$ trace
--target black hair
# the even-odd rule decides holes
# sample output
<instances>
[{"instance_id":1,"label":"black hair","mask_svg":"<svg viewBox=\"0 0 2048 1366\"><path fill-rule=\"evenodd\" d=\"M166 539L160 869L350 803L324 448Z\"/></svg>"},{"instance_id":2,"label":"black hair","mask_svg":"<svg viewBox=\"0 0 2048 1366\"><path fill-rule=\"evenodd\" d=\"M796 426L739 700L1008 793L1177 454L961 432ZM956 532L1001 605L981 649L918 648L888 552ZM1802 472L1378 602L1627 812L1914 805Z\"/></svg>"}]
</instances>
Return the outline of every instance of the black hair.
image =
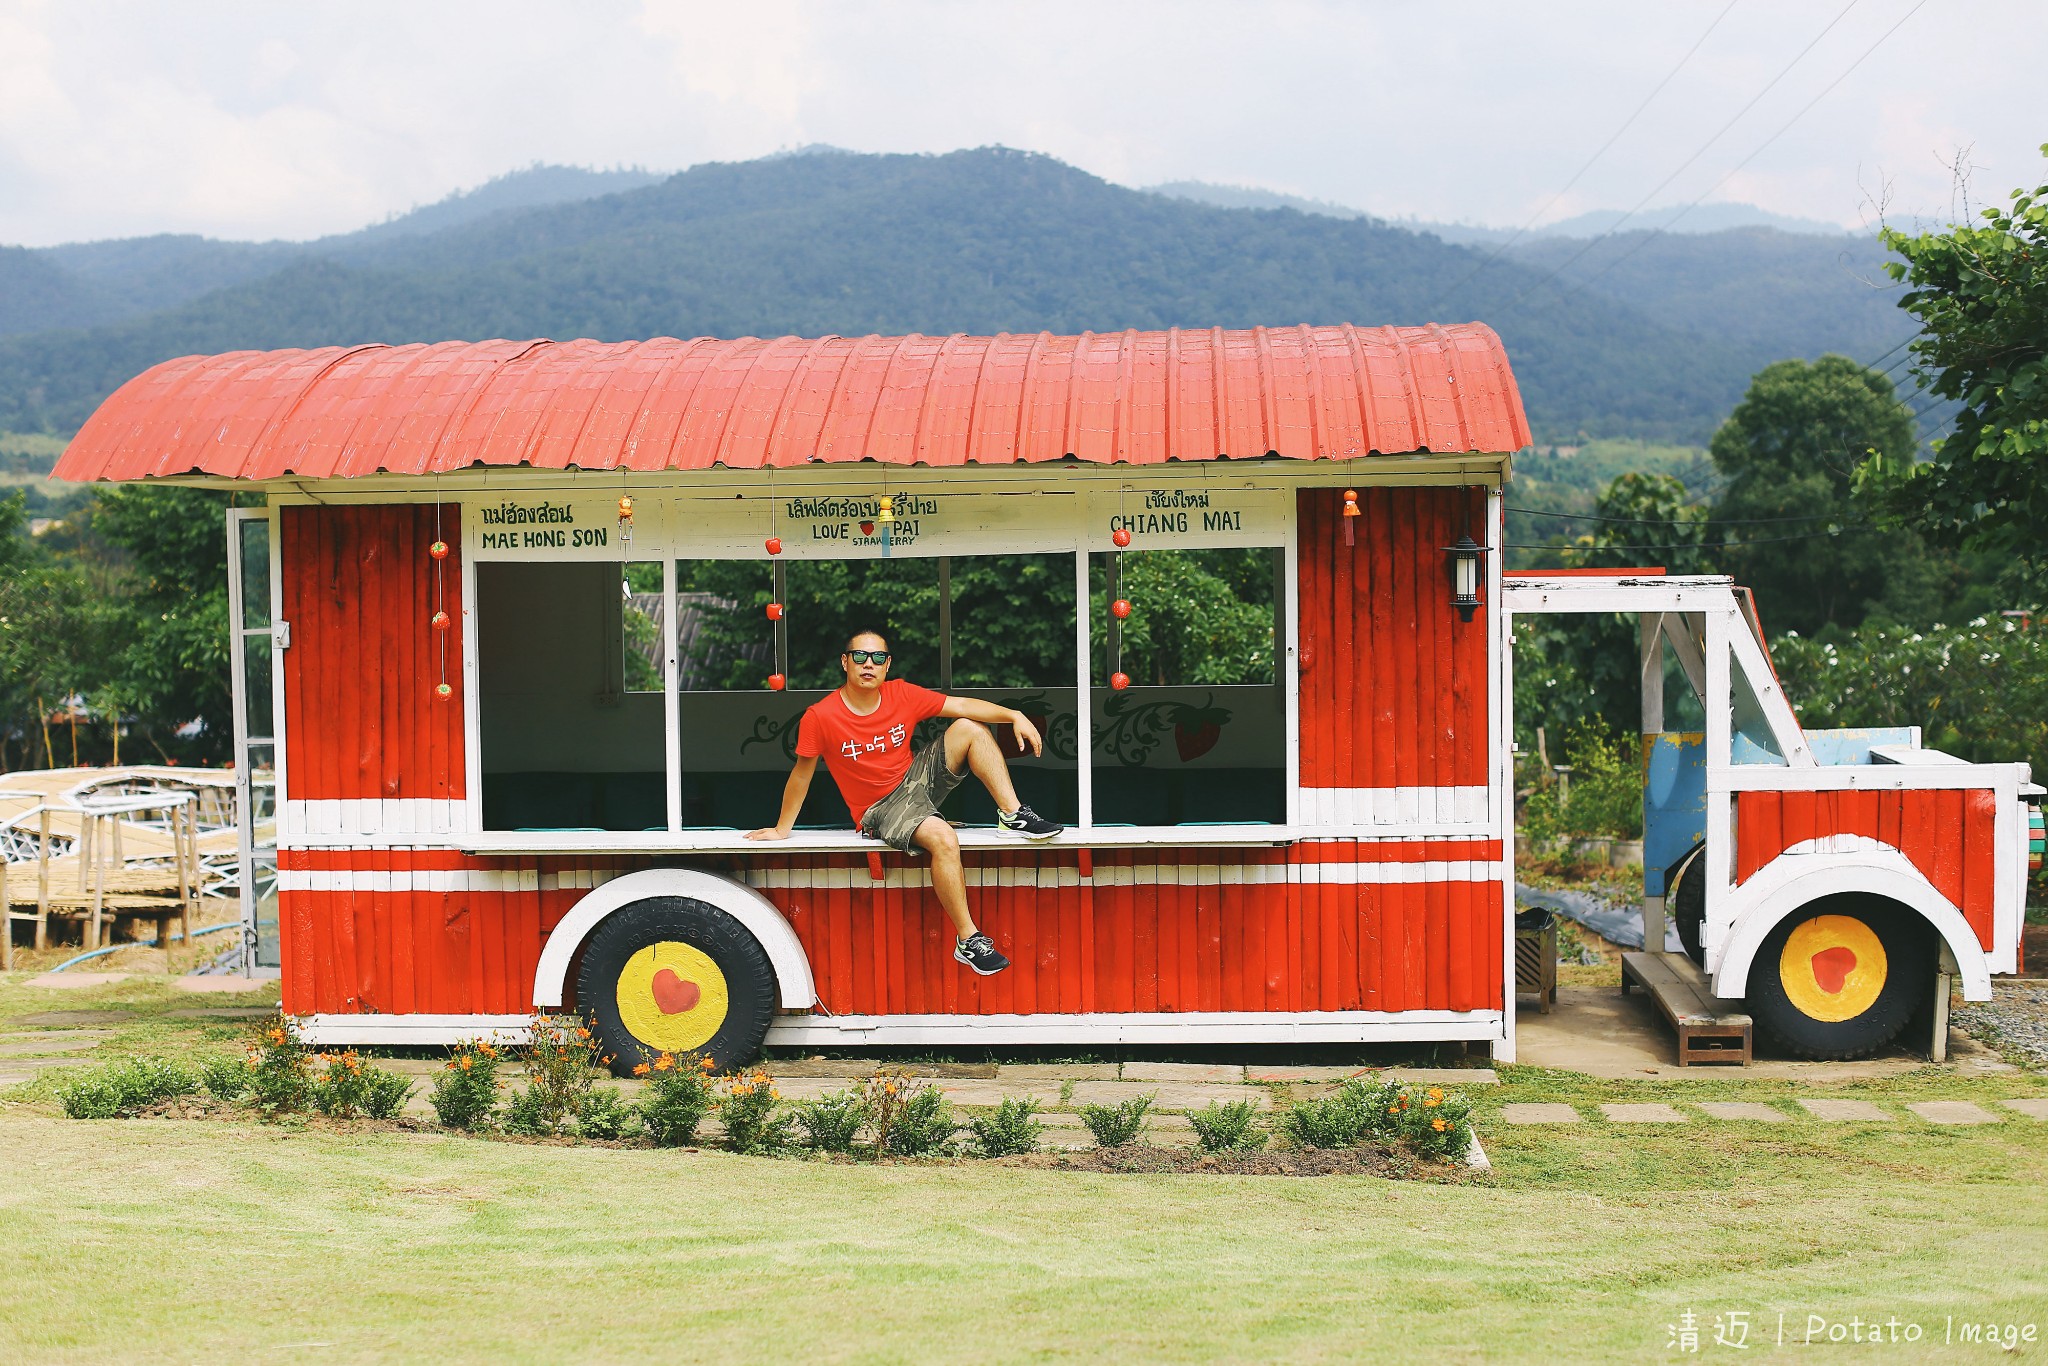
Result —
<instances>
[{"instance_id":1,"label":"black hair","mask_svg":"<svg viewBox=\"0 0 2048 1366\"><path fill-rule=\"evenodd\" d=\"M888 638L881 631L868 628L863 628L850 633L842 649L842 653L851 650L853 641L863 635L872 635L883 640L884 649L888 648Z\"/></svg>"}]
</instances>

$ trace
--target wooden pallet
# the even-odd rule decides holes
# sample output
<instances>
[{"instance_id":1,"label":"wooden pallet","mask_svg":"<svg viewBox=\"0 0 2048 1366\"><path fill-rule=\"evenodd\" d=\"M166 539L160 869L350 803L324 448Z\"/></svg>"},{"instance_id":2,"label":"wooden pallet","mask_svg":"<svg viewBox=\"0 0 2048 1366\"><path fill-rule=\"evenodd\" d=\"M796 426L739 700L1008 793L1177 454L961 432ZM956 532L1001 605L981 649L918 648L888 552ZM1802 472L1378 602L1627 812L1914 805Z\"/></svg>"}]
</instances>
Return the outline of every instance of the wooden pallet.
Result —
<instances>
[{"instance_id":1,"label":"wooden pallet","mask_svg":"<svg viewBox=\"0 0 2048 1366\"><path fill-rule=\"evenodd\" d=\"M1665 952L1623 953L1621 989L1625 996L1632 984L1642 987L1676 1032L1678 1066L1702 1062L1747 1065L1751 1059L1752 1021L1748 1014L1724 1012L1700 969L1685 954Z\"/></svg>"}]
</instances>

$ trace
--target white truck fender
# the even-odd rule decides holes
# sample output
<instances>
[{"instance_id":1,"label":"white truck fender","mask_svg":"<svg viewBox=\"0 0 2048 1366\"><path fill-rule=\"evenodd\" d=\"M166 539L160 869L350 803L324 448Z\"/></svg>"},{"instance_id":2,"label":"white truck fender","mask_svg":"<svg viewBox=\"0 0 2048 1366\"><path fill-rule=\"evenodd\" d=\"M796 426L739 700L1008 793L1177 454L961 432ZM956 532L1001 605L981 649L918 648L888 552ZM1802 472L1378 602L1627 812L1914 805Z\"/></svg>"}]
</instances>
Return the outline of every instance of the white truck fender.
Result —
<instances>
[{"instance_id":1,"label":"white truck fender","mask_svg":"<svg viewBox=\"0 0 2048 1366\"><path fill-rule=\"evenodd\" d=\"M606 882L582 898L550 933L537 964L533 1000L538 1007L559 1007L565 998L566 976L578 948L604 917L634 902L657 897L686 897L710 904L734 917L761 944L774 970L782 1009L809 1009L817 1004L814 980L802 944L778 909L761 892L731 879L693 868L644 869Z\"/></svg>"}]
</instances>

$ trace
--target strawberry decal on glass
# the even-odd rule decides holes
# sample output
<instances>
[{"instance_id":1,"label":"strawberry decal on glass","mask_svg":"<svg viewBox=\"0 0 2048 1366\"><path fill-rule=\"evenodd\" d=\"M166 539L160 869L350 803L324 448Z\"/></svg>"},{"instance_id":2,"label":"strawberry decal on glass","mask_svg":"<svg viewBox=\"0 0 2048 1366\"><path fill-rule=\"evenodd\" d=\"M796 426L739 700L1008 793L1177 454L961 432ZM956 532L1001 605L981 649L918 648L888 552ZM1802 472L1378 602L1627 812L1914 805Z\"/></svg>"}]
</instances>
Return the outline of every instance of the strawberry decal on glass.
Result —
<instances>
[{"instance_id":1,"label":"strawberry decal on glass","mask_svg":"<svg viewBox=\"0 0 2048 1366\"><path fill-rule=\"evenodd\" d=\"M1220 708L1183 706L1175 709L1172 717L1175 748L1182 762L1189 763L1211 751L1220 739L1222 726L1230 720L1230 712Z\"/></svg>"}]
</instances>

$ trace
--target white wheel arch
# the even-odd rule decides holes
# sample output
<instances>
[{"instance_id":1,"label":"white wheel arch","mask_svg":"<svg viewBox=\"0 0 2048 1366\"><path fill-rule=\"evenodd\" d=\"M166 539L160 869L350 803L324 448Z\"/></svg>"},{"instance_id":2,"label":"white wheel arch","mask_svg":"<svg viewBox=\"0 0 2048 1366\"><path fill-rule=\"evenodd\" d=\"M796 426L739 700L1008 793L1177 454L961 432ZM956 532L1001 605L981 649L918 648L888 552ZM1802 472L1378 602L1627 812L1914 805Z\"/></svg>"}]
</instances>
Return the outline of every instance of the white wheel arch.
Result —
<instances>
[{"instance_id":1,"label":"white wheel arch","mask_svg":"<svg viewBox=\"0 0 2048 1366\"><path fill-rule=\"evenodd\" d=\"M817 1003L814 981L802 944L777 908L761 892L731 879L693 868L644 869L606 882L581 899L550 934L538 962L534 986L534 1003L541 1007L560 1007L566 994L566 976L579 947L605 917L634 902L661 897L685 897L704 902L730 914L762 945L776 976L780 1006L784 1009L809 1009Z\"/></svg>"},{"instance_id":2,"label":"white wheel arch","mask_svg":"<svg viewBox=\"0 0 2048 1366\"><path fill-rule=\"evenodd\" d=\"M1711 969L1714 994L1729 999L1745 995L1748 978L1761 943L1779 923L1821 897L1845 893L1866 893L1899 902L1927 920L1946 942L1957 965L1967 1001L1989 1000L1991 988L1987 955L1959 910L1935 889L1913 864L1895 849L1885 846L1869 852L1786 854L1775 859L1733 892L1732 925L1723 937Z\"/></svg>"}]
</instances>

